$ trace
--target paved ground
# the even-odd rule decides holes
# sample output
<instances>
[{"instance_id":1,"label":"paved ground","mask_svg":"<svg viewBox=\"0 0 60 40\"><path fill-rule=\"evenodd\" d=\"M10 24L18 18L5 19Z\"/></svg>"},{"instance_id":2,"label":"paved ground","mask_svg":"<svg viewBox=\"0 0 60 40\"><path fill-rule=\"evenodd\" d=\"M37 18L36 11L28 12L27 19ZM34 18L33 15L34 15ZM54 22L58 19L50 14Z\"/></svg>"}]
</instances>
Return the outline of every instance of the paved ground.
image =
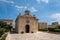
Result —
<instances>
[{"instance_id":1,"label":"paved ground","mask_svg":"<svg viewBox=\"0 0 60 40\"><path fill-rule=\"evenodd\" d=\"M60 34L55 34L44 32L40 32L36 33L31 33L19 34L8 34L7 39L5 40L60 40Z\"/></svg>"}]
</instances>

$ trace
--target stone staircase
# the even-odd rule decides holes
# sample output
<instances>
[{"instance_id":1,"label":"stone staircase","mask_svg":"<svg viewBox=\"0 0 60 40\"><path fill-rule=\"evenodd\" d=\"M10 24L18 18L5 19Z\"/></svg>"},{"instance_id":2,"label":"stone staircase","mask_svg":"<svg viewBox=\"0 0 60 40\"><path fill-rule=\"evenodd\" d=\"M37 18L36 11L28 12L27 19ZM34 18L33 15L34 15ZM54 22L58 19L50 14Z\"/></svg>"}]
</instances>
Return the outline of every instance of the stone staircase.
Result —
<instances>
[{"instance_id":1,"label":"stone staircase","mask_svg":"<svg viewBox=\"0 0 60 40\"><path fill-rule=\"evenodd\" d=\"M52 34L47 33L43 32L38 32L40 33L30 33L18 34L8 34L8 37L7 35L6 40L58 40L56 39L60 40L60 35Z\"/></svg>"}]
</instances>

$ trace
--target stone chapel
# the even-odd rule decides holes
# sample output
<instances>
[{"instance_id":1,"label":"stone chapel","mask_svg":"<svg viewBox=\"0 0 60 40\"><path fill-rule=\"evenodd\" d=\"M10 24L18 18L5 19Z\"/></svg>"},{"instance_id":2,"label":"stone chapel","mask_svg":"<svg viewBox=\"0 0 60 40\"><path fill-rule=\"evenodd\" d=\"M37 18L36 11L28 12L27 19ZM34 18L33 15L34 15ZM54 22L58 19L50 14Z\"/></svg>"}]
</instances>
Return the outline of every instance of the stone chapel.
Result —
<instances>
[{"instance_id":1,"label":"stone chapel","mask_svg":"<svg viewBox=\"0 0 60 40\"><path fill-rule=\"evenodd\" d=\"M34 16L30 15L30 12L27 8L24 13L24 15L19 15L21 14L18 15L15 21L15 31L18 33L23 33L21 32L28 33L33 33L38 32L38 19Z\"/></svg>"}]
</instances>

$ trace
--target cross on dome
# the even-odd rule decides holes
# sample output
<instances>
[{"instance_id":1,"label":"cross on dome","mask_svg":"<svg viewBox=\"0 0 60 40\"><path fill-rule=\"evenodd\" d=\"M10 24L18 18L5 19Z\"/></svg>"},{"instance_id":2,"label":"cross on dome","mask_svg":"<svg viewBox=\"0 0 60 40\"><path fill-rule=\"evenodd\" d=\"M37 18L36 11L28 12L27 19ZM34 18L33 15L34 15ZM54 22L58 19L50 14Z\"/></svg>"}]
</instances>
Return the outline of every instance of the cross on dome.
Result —
<instances>
[{"instance_id":1,"label":"cross on dome","mask_svg":"<svg viewBox=\"0 0 60 40\"><path fill-rule=\"evenodd\" d=\"M30 15L30 10L29 12L28 6L26 6L25 15Z\"/></svg>"}]
</instances>

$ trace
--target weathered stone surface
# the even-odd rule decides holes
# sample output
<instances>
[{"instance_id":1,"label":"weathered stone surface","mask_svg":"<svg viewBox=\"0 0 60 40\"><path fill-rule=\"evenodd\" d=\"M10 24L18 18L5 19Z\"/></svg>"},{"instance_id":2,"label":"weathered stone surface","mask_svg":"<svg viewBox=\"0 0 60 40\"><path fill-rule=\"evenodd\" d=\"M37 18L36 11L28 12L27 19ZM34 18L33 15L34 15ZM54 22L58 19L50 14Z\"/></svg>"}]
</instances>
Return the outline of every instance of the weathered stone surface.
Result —
<instances>
[{"instance_id":1,"label":"weathered stone surface","mask_svg":"<svg viewBox=\"0 0 60 40\"><path fill-rule=\"evenodd\" d=\"M55 34L44 32L39 32L37 33L31 33L19 34L8 34L7 38L5 39L8 40L60 40L60 34Z\"/></svg>"}]
</instances>

